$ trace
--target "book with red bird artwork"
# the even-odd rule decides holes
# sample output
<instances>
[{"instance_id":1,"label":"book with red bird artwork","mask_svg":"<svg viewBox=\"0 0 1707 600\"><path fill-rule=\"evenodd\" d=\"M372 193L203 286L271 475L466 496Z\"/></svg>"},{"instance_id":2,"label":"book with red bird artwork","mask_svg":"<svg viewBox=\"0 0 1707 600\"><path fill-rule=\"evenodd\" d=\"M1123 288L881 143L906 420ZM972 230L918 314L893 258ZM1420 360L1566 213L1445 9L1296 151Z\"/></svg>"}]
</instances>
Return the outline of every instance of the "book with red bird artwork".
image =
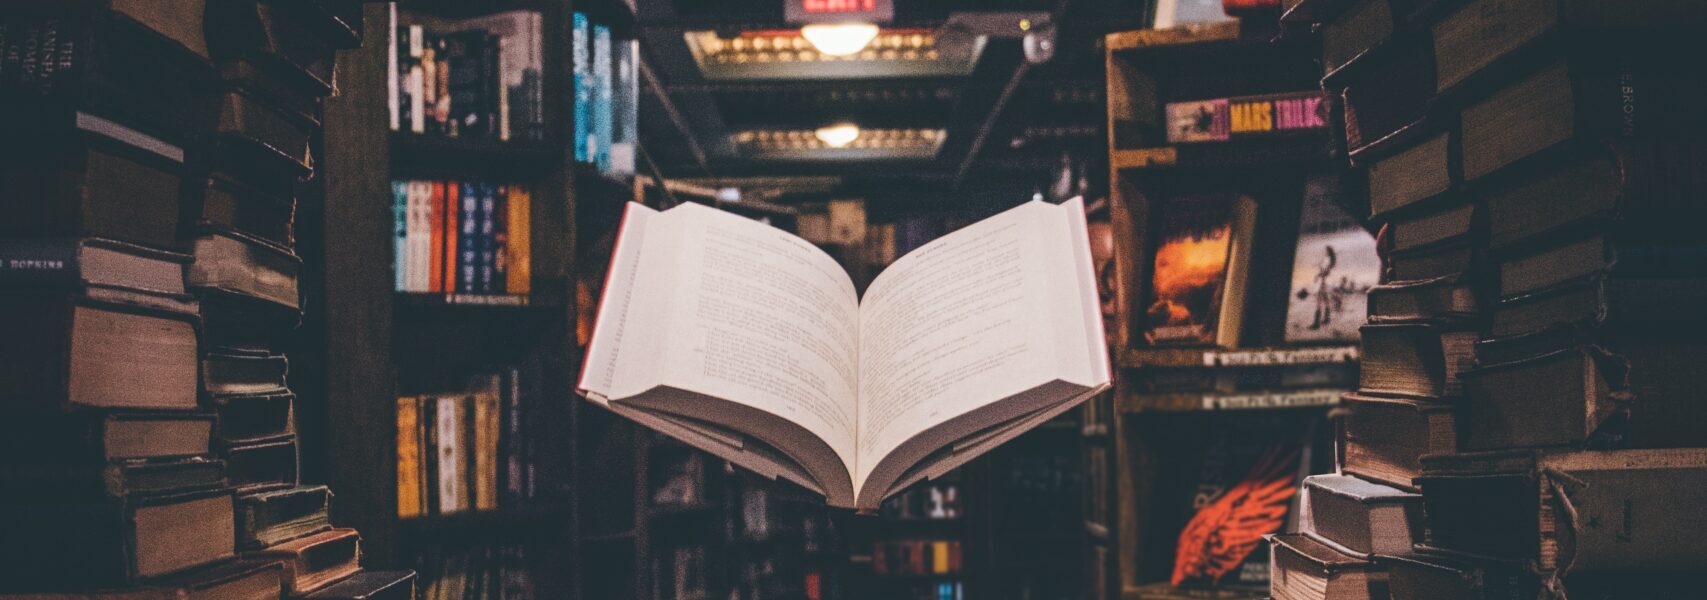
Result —
<instances>
[{"instance_id":1,"label":"book with red bird artwork","mask_svg":"<svg viewBox=\"0 0 1707 600\"><path fill-rule=\"evenodd\" d=\"M1265 586L1268 580L1267 551L1262 551L1264 535L1290 530L1296 511L1295 499L1303 478L1310 472L1310 442L1314 433L1314 423L1306 423L1301 427L1294 421L1273 427L1255 428L1236 426L1222 428L1204 456L1199 482L1192 499L1194 512L1178 536L1171 584L1182 587Z\"/></svg>"}]
</instances>

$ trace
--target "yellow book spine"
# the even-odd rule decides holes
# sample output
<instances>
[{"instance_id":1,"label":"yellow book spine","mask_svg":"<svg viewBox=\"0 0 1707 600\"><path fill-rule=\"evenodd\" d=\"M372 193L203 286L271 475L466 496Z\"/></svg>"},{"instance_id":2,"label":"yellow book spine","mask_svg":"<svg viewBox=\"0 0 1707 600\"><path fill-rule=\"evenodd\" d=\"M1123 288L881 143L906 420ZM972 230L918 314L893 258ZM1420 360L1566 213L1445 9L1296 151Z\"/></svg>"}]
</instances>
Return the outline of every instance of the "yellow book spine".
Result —
<instances>
[{"instance_id":1,"label":"yellow book spine","mask_svg":"<svg viewBox=\"0 0 1707 600\"><path fill-rule=\"evenodd\" d=\"M420 493L421 487L420 472L421 460L419 440L419 400L413 397L401 397L396 400L397 411L396 422L397 463L397 513L399 518L409 518L421 516Z\"/></svg>"},{"instance_id":2,"label":"yellow book spine","mask_svg":"<svg viewBox=\"0 0 1707 600\"><path fill-rule=\"evenodd\" d=\"M949 549L949 543L946 541L936 541L932 543L932 572L936 574L944 574L950 572Z\"/></svg>"},{"instance_id":3,"label":"yellow book spine","mask_svg":"<svg viewBox=\"0 0 1707 600\"><path fill-rule=\"evenodd\" d=\"M531 290L531 192L523 186L511 186L507 206L508 215L506 256L508 257L506 289L509 294L518 295L528 295Z\"/></svg>"},{"instance_id":4,"label":"yellow book spine","mask_svg":"<svg viewBox=\"0 0 1707 600\"><path fill-rule=\"evenodd\" d=\"M497 509L497 461L499 430L498 423L497 397L492 394L479 394L474 397L475 440L474 447L475 454L474 499L475 509L484 511Z\"/></svg>"}]
</instances>

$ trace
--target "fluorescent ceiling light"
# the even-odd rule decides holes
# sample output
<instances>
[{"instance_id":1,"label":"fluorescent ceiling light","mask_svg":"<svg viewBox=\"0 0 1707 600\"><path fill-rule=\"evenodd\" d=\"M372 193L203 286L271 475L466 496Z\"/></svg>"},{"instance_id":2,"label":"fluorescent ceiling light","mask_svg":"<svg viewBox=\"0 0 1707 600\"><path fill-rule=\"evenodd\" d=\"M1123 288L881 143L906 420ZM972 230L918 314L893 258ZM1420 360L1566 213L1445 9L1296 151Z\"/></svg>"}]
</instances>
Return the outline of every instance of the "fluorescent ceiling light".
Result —
<instances>
[{"instance_id":1,"label":"fluorescent ceiling light","mask_svg":"<svg viewBox=\"0 0 1707 600\"><path fill-rule=\"evenodd\" d=\"M834 148L844 148L860 137L860 130L856 125L845 123L818 128L815 132L815 137L828 146Z\"/></svg>"},{"instance_id":2,"label":"fluorescent ceiling light","mask_svg":"<svg viewBox=\"0 0 1707 600\"><path fill-rule=\"evenodd\" d=\"M843 23L820 23L805 25L801 30L801 35L816 49L821 53L832 56L847 56L855 54L866 48L879 33L878 25L869 23L847 22Z\"/></svg>"}]
</instances>

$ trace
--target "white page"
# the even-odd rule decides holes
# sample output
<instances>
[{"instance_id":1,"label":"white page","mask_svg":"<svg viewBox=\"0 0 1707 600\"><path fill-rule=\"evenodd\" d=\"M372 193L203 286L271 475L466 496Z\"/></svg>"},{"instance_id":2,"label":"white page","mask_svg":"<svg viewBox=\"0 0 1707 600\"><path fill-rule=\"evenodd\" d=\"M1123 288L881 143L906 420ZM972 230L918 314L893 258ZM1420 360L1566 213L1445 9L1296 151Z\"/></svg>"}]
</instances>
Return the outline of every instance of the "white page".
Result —
<instances>
[{"instance_id":1,"label":"white page","mask_svg":"<svg viewBox=\"0 0 1707 600\"><path fill-rule=\"evenodd\" d=\"M648 246L663 234L674 249L675 269L653 269L649 252L642 256L640 291L663 309L636 313L662 317L640 327L661 331L670 341L659 345L663 359L641 360L638 368L661 369L667 385L752 406L798 424L818 435L840 456L851 474L853 469L857 378L858 303L852 282L835 260L814 246L779 229L702 205L687 204L661 214L653 224L667 223L668 229L655 227L648 234ZM637 319L630 318L629 332L636 330ZM645 281L655 276L663 278L664 284Z\"/></svg>"},{"instance_id":2,"label":"white page","mask_svg":"<svg viewBox=\"0 0 1707 600\"><path fill-rule=\"evenodd\" d=\"M1090 345L1082 318L1083 305L1066 215L1082 220L1082 209L1033 202L985 220L930 243L894 263L873 282L862 301L859 448L859 465L868 470L903 442L921 432L981 406L1061 378L1089 382L1096 377L1084 366ZM855 472L855 490L862 489L867 472Z\"/></svg>"}]
</instances>

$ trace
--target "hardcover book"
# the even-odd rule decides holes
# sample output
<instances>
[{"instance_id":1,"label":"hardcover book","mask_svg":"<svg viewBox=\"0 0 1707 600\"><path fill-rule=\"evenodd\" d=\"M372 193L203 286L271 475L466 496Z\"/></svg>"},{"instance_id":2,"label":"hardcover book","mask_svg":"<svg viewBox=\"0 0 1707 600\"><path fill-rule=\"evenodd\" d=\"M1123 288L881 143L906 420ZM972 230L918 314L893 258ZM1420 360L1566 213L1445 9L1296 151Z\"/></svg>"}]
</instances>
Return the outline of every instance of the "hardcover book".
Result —
<instances>
[{"instance_id":1,"label":"hardcover book","mask_svg":"<svg viewBox=\"0 0 1707 600\"><path fill-rule=\"evenodd\" d=\"M938 476L1108 387L1109 367L1081 203L1075 200L1059 206L1034 201L946 235L894 262L859 297L850 278L831 257L802 239L764 224L689 202L663 213L632 203L628 205L578 390L592 402L768 477L788 479L824 496L830 505L874 511L882 499L917 481Z\"/></svg>"},{"instance_id":2,"label":"hardcover book","mask_svg":"<svg viewBox=\"0 0 1707 600\"><path fill-rule=\"evenodd\" d=\"M1256 202L1247 196L1183 196L1162 201L1157 209L1150 281L1146 291L1144 336L1150 345L1204 345L1237 346L1242 324L1245 285L1255 225Z\"/></svg>"},{"instance_id":3,"label":"hardcover book","mask_svg":"<svg viewBox=\"0 0 1707 600\"><path fill-rule=\"evenodd\" d=\"M311 594L306 597L315 600L415 600L417 577L414 571L363 571Z\"/></svg>"},{"instance_id":4,"label":"hardcover book","mask_svg":"<svg viewBox=\"0 0 1707 600\"><path fill-rule=\"evenodd\" d=\"M1337 203L1339 196L1337 176L1310 178L1306 184L1301 225L1293 263L1291 294L1288 304L1285 339L1287 343L1353 341L1358 339L1358 329L1367 315L1369 292L1380 280L1381 267L1374 236Z\"/></svg>"},{"instance_id":5,"label":"hardcover book","mask_svg":"<svg viewBox=\"0 0 1707 600\"><path fill-rule=\"evenodd\" d=\"M23 288L0 294L0 328L8 333L0 341L0 397L10 406L54 406L184 411L196 409L198 391L197 316L123 304L108 303L62 291Z\"/></svg>"},{"instance_id":6,"label":"hardcover book","mask_svg":"<svg viewBox=\"0 0 1707 600\"><path fill-rule=\"evenodd\" d=\"M1305 479L1304 484L1299 532L1340 552L1367 559L1377 555L1408 554L1414 542L1420 540L1423 526L1420 495L1347 475L1315 475Z\"/></svg>"},{"instance_id":7,"label":"hardcover book","mask_svg":"<svg viewBox=\"0 0 1707 600\"><path fill-rule=\"evenodd\" d=\"M115 121L80 112L73 117L76 141L54 144L20 141L24 139L49 137L48 133L19 135L0 144L6 160L0 162L0 208L8 217L0 221L0 236L100 236L161 249L177 249L179 191L184 175L184 151L182 147Z\"/></svg>"},{"instance_id":8,"label":"hardcover book","mask_svg":"<svg viewBox=\"0 0 1707 600\"><path fill-rule=\"evenodd\" d=\"M284 588L288 595L295 596L311 593L360 571L359 561L361 556L359 534L355 529L338 528L286 542L245 555L251 557L278 560L284 563Z\"/></svg>"},{"instance_id":9,"label":"hardcover book","mask_svg":"<svg viewBox=\"0 0 1707 600\"><path fill-rule=\"evenodd\" d=\"M1272 546L1271 565L1272 581L1269 592L1275 600L1379 600L1387 598L1387 573L1370 561L1343 552L1302 534L1283 534L1268 537Z\"/></svg>"},{"instance_id":10,"label":"hardcover book","mask_svg":"<svg viewBox=\"0 0 1707 600\"><path fill-rule=\"evenodd\" d=\"M328 513L332 494L326 486L299 486L291 488L239 497L237 504L237 545L245 550L261 549L331 529Z\"/></svg>"},{"instance_id":11,"label":"hardcover book","mask_svg":"<svg viewBox=\"0 0 1707 600\"><path fill-rule=\"evenodd\" d=\"M1456 411L1453 405L1406 398L1393 398L1353 393L1341 398L1345 411L1337 440L1340 471L1407 490L1416 490L1415 478L1422 474L1421 457L1427 455L1450 454L1458 450L1458 433Z\"/></svg>"},{"instance_id":12,"label":"hardcover book","mask_svg":"<svg viewBox=\"0 0 1707 600\"><path fill-rule=\"evenodd\" d=\"M92 502L57 502L50 504L32 504L27 501L14 501L0 515L0 563L8 565L8 587L30 589L73 580L90 586L130 584L234 557L233 496L228 490L167 496L115 498Z\"/></svg>"},{"instance_id":13,"label":"hardcover book","mask_svg":"<svg viewBox=\"0 0 1707 600\"><path fill-rule=\"evenodd\" d=\"M1428 523L1426 546L1467 554L1531 562L1529 567L1544 576L1556 573L1585 574L1619 569L1698 570L1707 566L1707 541L1693 533L1707 526L1707 512L1699 511L1699 492L1707 482L1707 449L1571 451L1523 450L1425 458L1427 473L1420 481Z\"/></svg>"}]
</instances>

